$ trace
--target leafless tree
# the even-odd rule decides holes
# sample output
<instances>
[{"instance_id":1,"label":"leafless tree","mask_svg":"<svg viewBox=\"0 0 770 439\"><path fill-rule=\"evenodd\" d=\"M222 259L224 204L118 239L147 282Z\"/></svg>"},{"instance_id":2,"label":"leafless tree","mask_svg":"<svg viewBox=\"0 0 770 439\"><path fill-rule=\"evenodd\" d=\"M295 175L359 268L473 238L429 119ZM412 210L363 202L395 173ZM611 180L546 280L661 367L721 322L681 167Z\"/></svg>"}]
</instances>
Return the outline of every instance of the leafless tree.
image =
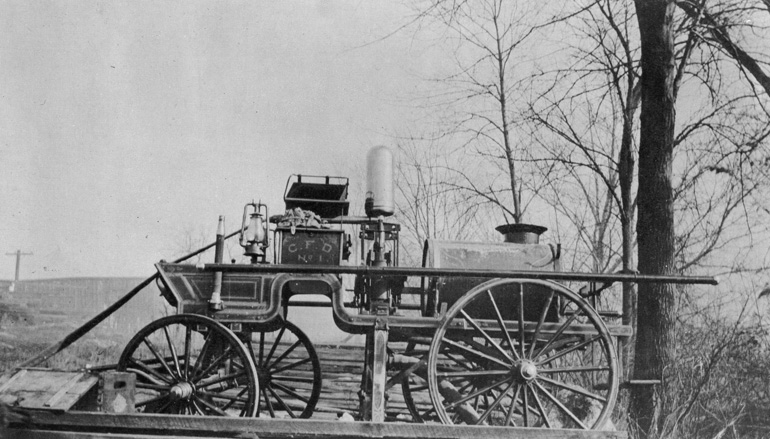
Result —
<instances>
[{"instance_id":1,"label":"leafless tree","mask_svg":"<svg viewBox=\"0 0 770 439\"><path fill-rule=\"evenodd\" d=\"M548 28L561 37L572 54L566 66L545 65L543 74L505 74L512 93L507 98L509 140L492 144L512 145L510 133L516 129L515 139L538 148L514 148L517 166L528 162L538 175L529 187L523 178L517 191L541 196L572 224L573 242L585 248L585 258L575 261L595 269L633 268L634 248L638 238L639 271L659 274L686 271L711 263L713 255L753 240L765 229L755 213L767 208L762 196L768 182L763 149L768 129L762 71L767 55L746 50L752 37L747 30L762 31L757 25L751 26L750 14L767 13L756 1L736 1L704 2L637 1L634 8L630 2L599 0L581 4L572 11L558 10L564 26ZM675 293L671 287L649 287L644 293L645 328L641 328L636 352L656 359L640 366L636 376L663 378L663 365L673 357ZM466 94L450 93L442 96L465 105L490 95L490 83L479 80L484 67L493 78L498 71L479 61L463 71L453 90L464 90ZM505 164L507 156L482 147L489 138L480 133L503 133L488 119L475 114L476 105L467 106L475 111L457 126L470 135L462 146L473 145L478 154ZM473 10L454 15L465 3L431 2L448 24L466 23ZM466 174L465 188L492 201L498 193L481 179ZM638 413L653 413L653 388L635 390ZM530 98L526 121L510 104L514 96L526 93ZM626 323L634 323L634 295L626 294L624 309ZM648 102L641 132L635 122L644 95ZM660 417L637 419L644 429L659 425ZM473 15L476 28L483 22L495 24L496 20L479 13ZM527 38L519 39L515 49L526 53ZM642 70L646 72L647 92L640 81ZM678 96L697 96L698 100L677 100ZM647 47L647 58L640 53L639 47ZM470 122L486 122L470 129ZM468 39L458 38L458 43L468 44ZM541 20L543 26L555 21ZM619 234L621 246L614 244Z\"/></svg>"},{"instance_id":2,"label":"leafless tree","mask_svg":"<svg viewBox=\"0 0 770 439\"><path fill-rule=\"evenodd\" d=\"M398 158L396 172L396 201L399 219L403 227L401 243L404 247L408 265L420 266L418 258L422 253L423 242L427 239L462 240L479 239L482 228L479 224L481 207L478 200L458 188L460 176L449 164L453 159L445 154L440 141L430 138L412 137L399 140L397 145Z\"/></svg>"},{"instance_id":3,"label":"leafless tree","mask_svg":"<svg viewBox=\"0 0 770 439\"><path fill-rule=\"evenodd\" d=\"M460 2L449 2L437 0L421 5L422 18L430 18L443 24L449 32L449 40L453 45L452 55L456 71L436 80L440 90L434 97L434 103L452 108L444 131L452 134L454 147L502 172L494 177L505 175L504 179L493 178L487 179L479 175L463 175L458 184L461 189L500 209L506 222L521 223L528 204L535 194L530 193L523 199L523 182L527 179L521 165L528 145L518 131L517 106L523 93L521 80L528 77L525 58L529 52L521 49L544 29L564 17L544 14L540 6L533 2L514 2L499 0L479 0Z\"/></svg>"}]
</instances>

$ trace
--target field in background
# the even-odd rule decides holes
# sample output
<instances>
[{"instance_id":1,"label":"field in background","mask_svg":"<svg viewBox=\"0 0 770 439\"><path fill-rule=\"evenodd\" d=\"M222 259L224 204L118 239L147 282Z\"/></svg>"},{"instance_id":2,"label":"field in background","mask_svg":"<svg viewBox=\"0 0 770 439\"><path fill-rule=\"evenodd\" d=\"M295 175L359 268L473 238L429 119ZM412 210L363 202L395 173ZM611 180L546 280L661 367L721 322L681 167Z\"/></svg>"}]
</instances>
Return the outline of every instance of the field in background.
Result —
<instances>
[{"instance_id":1,"label":"field in background","mask_svg":"<svg viewBox=\"0 0 770 439\"><path fill-rule=\"evenodd\" d=\"M122 297L144 279L138 278L63 278L57 279L24 281L16 283L12 288L10 281L0 281L0 371L5 371L22 361L32 357L46 347L58 341ZM127 341L144 326L154 320L175 312L166 303L155 285L151 284L115 313L70 347L43 365L59 369L78 369L88 365L101 365L115 363ZM300 327L309 337L314 344L339 345L362 345L363 336L351 336L340 331L333 322L331 308L308 308L292 307L289 312L289 319Z\"/></svg>"}]
</instances>

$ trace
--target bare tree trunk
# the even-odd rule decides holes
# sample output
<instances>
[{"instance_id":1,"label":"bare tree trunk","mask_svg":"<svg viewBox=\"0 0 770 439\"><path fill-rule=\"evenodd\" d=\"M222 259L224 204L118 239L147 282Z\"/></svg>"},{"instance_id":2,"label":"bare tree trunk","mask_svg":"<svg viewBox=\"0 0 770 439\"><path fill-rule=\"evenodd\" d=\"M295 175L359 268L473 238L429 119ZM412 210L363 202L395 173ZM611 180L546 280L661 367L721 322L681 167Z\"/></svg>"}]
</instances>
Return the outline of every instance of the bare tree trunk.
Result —
<instances>
[{"instance_id":1,"label":"bare tree trunk","mask_svg":"<svg viewBox=\"0 0 770 439\"><path fill-rule=\"evenodd\" d=\"M629 81L629 86L624 113L623 127L619 157L619 169L618 174L621 196L622 269L626 272L634 269L633 262L634 240L633 220L636 207L634 201L632 189L635 167L633 149L633 121L640 100L638 84L634 85ZM624 283L622 289L622 306L623 324L636 329L637 301L635 284L630 283ZM633 348L635 337L631 336L621 344L623 376L627 378L631 376L634 361Z\"/></svg>"},{"instance_id":2,"label":"bare tree trunk","mask_svg":"<svg viewBox=\"0 0 770 439\"><path fill-rule=\"evenodd\" d=\"M673 13L675 6L674 0L635 0L641 36L642 97L639 156L638 221L637 225L638 265L640 272L647 274L672 274L674 270L675 236L673 210L672 167L675 120L675 105L674 88L675 70ZM634 379L664 379L664 370L672 361L675 354L674 334L675 330L675 306L673 285L664 284L645 284L639 287L637 331L634 374ZM658 430L660 419L666 408L661 406L662 398L657 398L654 387L640 386L631 389L631 416L638 426L643 437L653 437Z\"/></svg>"},{"instance_id":3,"label":"bare tree trunk","mask_svg":"<svg viewBox=\"0 0 770 439\"><path fill-rule=\"evenodd\" d=\"M515 164L515 159L512 146L510 142L509 123L507 104L507 99L508 95L505 78L506 68L504 60L505 56L501 43L502 35L501 37L498 21L499 17L495 14L493 18L495 33L497 70L498 76L499 93L498 98L504 147L508 168L510 180L510 186L513 200L514 210L513 220L515 224L520 223L522 214L521 210L519 192L517 186L517 180Z\"/></svg>"}]
</instances>

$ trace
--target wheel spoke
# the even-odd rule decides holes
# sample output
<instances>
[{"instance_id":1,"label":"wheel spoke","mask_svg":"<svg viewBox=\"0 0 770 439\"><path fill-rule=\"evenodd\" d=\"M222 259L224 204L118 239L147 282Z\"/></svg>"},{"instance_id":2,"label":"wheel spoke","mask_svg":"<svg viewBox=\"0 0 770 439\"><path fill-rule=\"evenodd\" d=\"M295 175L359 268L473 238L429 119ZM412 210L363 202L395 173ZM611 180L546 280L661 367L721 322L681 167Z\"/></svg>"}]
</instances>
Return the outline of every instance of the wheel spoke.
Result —
<instances>
[{"instance_id":1,"label":"wheel spoke","mask_svg":"<svg viewBox=\"0 0 770 439\"><path fill-rule=\"evenodd\" d=\"M192 406L194 407L195 411L201 415L206 415L205 411L201 408L195 400L191 400Z\"/></svg>"},{"instance_id":2,"label":"wheel spoke","mask_svg":"<svg viewBox=\"0 0 770 439\"><path fill-rule=\"evenodd\" d=\"M537 362L537 366L547 364L567 354L582 348L596 341L601 339L601 335L595 335L595 336L578 344L562 350L538 363Z\"/></svg>"},{"instance_id":3,"label":"wheel spoke","mask_svg":"<svg viewBox=\"0 0 770 439\"><path fill-rule=\"evenodd\" d=\"M528 393L527 391L528 385L524 385L522 396L522 414L524 423L524 427L530 427L529 414L529 408Z\"/></svg>"},{"instance_id":4,"label":"wheel spoke","mask_svg":"<svg viewBox=\"0 0 770 439\"><path fill-rule=\"evenodd\" d=\"M273 396L289 415L292 419L297 417L288 405L275 390L271 387L267 388Z\"/></svg>"},{"instance_id":5,"label":"wheel spoke","mask_svg":"<svg viewBox=\"0 0 770 439\"><path fill-rule=\"evenodd\" d=\"M438 372L436 376L444 378L469 377L497 376L504 376L510 374L510 370L479 370L475 371L467 371L445 372Z\"/></svg>"},{"instance_id":6,"label":"wheel spoke","mask_svg":"<svg viewBox=\"0 0 770 439\"><path fill-rule=\"evenodd\" d=\"M166 410L174 404L174 401L170 399L168 399L168 401L160 407L158 408L156 412L159 413L166 413Z\"/></svg>"},{"instance_id":7,"label":"wheel spoke","mask_svg":"<svg viewBox=\"0 0 770 439\"><path fill-rule=\"evenodd\" d=\"M211 403L195 395L193 395L193 400L197 401L203 405L211 411L221 416L229 416L229 415L218 407Z\"/></svg>"},{"instance_id":8,"label":"wheel spoke","mask_svg":"<svg viewBox=\"0 0 770 439\"><path fill-rule=\"evenodd\" d=\"M168 391L170 386L166 385L160 385L148 383L138 382L135 383L135 388L152 390L161 392L162 391Z\"/></svg>"},{"instance_id":9,"label":"wheel spoke","mask_svg":"<svg viewBox=\"0 0 770 439\"><path fill-rule=\"evenodd\" d=\"M459 359L454 355L449 352L448 353L449 348L447 348L447 352L444 352L444 355L448 358L455 362L457 365L462 367L467 370L473 370L472 366L467 364L466 362L462 361Z\"/></svg>"},{"instance_id":10,"label":"wheel spoke","mask_svg":"<svg viewBox=\"0 0 770 439\"><path fill-rule=\"evenodd\" d=\"M171 378L176 378L173 372L169 367L166 361L159 353L153 344L146 337L143 341L166 371Z\"/></svg>"},{"instance_id":11,"label":"wheel spoke","mask_svg":"<svg viewBox=\"0 0 770 439\"><path fill-rule=\"evenodd\" d=\"M285 351L272 362L270 366L266 368L269 369L275 366L279 363L292 352L295 348L301 344L301 340L298 340L294 343Z\"/></svg>"},{"instance_id":12,"label":"wheel spoke","mask_svg":"<svg viewBox=\"0 0 770 439\"><path fill-rule=\"evenodd\" d=\"M184 357L184 378L185 380L189 379L190 373L191 348L192 349L191 343L192 329L189 325L185 325L185 334Z\"/></svg>"},{"instance_id":13,"label":"wheel spoke","mask_svg":"<svg viewBox=\"0 0 770 439\"><path fill-rule=\"evenodd\" d=\"M170 352L174 365L176 373L178 377L182 377L182 373L178 359L177 353L174 344L171 339L167 326L164 326L163 329L166 340L169 347Z\"/></svg>"},{"instance_id":14,"label":"wheel spoke","mask_svg":"<svg viewBox=\"0 0 770 439\"><path fill-rule=\"evenodd\" d=\"M168 394L164 393L156 396L152 398L138 402L134 403L135 407L142 407L148 404L164 400L168 398Z\"/></svg>"},{"instance_id":15,"label":"wheel spoke","mask_svg":"<svg viewBox=\"0 0 770 439\"><path fill-rule=\"evenodd\" d=\"M199 353L193 368L193 371L199 371L202 366L202 363L207 354L208 356L208 351L213 343L213 336L210 336L205 339L205 341ZM189 375L188 378L189 381Z\"/></svg>"},{"instance_id":16,"label":"wheel spoke","mask_svg":"<svg viewBox=\"0 0 770 439\"><path fill-rule=\"evenodd\" d=\"M271 417L276 417L276 415L272 405L272 403L268 394L268 391L267 386L263 386L261 390L263 394L263 397L265 401L265 404Z\"/></svg>"},{"instance_id":17,"label":"wheel spoke","mask_svg":"<svg viewBox=\"0 0 770 439\"><path fill-rule=\"evenodd\" d=\"M583 367L574 367L552 368L548 368L538 369L538 374L553 373L563 373L586 372L594 372L609 371L612 369L608 367L590 366Z\"/></svg>"},{"instance_id":18,"label":"wheel spoke","mask_svg":"<svg viewBox=\"0 0 770 439\"><path fill-rule=\"evenodd\" d=\"M238 394L234 395L229 395L221 393L210 392L203 390L198 390L197 393L199 395L217 399L230 401L223 409L229 408L230 405L235 402L246 402L249 400L245 398L241 398L242 394L248 389L242 389Z\"/></svg>"},{"instance_id":19,"label":"wheel spoke","mask_svg":"<svg viewBox=\"0 0 770 439\"><path fill-rule=\"evenodd\" d=\"M301 383L311 383L316 382L314 378L294 376L284 375L271 375L271 382L276 381L281 381Z\"/></svg>"},{"instance_id":20,"label":"wheel spoke","mask_svg":"<svg viewBox=\"0 0 770 439\"><path fill-rule=\"evenodd\" d=\"M279 344L286 329L286 325L284 325L280 330L266 358L265 359L264 364L269 364L272 357L276 349Z\"/></svg>"},{"instance_id":21,"label":"wheel spoke","mask_svg":"<svg viewBox=\"0 0 770 439\"><path fill-rule=\"evenodd\" d=\"M265 332L260 332L259 354L259 360L257 366L263 366L264 356L265 336Z\"/></svg>"},{"instance_id":22,"label":"wheel spoke","mask_svg":"<svg viewBox=\"0 0 770 439\"><path fill-rule=\"evenodd\" d=\"M528 358L533 358L532 355L543 325L551 304L553 298L555 294L555 290L551 290L542 311L535 329L533 338L530 346Z\"/></svg>"},{"instance_id":23,"label":"wheel spoke","mask_svg":"<svg viewBox=\"0 0 770 439\"><path fill-rule=\"evenodd\" d=\"M572 314L559 328L552 336L548 341L532 358L537 358L546 351L551 346L554 341L558 339L561 335L571 324L578 316L582 311L582 307L578 312Z\"/></svg>"},{"instance_id":24,"label":"wheel spoke","mask_svg":"<svg viewBox=\"0 0 770 439\"><path fill-rule=\"evenodd\" d=\"M552 428L550 421L544 409L544 407L534 388L531 388L532 395L534 399L539 412L547 428Z\"/></svg>"},{"instance_id":25,"label":"wheel spoke","mask_svg":"<svg viewBox=\"0 0 770 439\"><path fill-rule=\"evenodd\" d=\"M464 310L460 310L460 313L465 320L477 331L498 351L508 360L513 364L514 361L502 348L496 341L492 339L490 335L479 326L477 322L470 317Z\"/></svg>"},{"instance_id":26,"label":"wheel spoke","mask_svg":"<svg viewBox=\"0 0 770 439\"><path fill-rule=\"evenodd\" d=\"M606 402L607 400L605 397L598 395L592 393L580 387L575 386L541 376L539 379L553 385L579 394L602 402Z\"/></svg>"},{"instance_id":27,"label":"wheel spoke","mask_svg":"<svg viewBox=\"0 0 770 439\"><path fill-rule=\"evenodd\" d=\"M310 400L308 398L299 394L293 390L280 383L272 382L271 385L273 388L278 389L289 395L294 397L294 398L298 399L307 404Z\"/></svg>"},{"instance_id":28,"label":"wheel spoke","mask_svg":"<svg viewBox=\"0 0 770 439\"><path fill-rule=\"evenodd\" d=\"M525 344L524 321L524 284L519 284L519 314L518 323L519 331L520 355L521 359L525 357Z\"/></svg>"},{"instance_id":29,"label":"wheel spoke","mask_svg":"<svg viewBox=\"0 0 770 439\"><path fill-rule=\"evenodd\" d=\"M474 385L473 384L471 381L469 381L457 390L461 393L463 392Z\"/></svg>"},{"instance_id":30,"label":"wheel spoke","mask_svg":"<svg viewBox=\"0 0 770 439\"><path fill-rule=\"evenodd\" d=\"M127 372L135 373L137 377L137 383L143 382L142 380L146 381L148 385L153 385L163 389L169 389L172 384L160 380L142 370L131 365L123 369Z\"/></svg>"},{"instance_id":31,"label":"wheel spoke","mask_svg":"<svg viewBox=\"0 0 770 439\"><path fill-rule=\"evenodd\" d=\"M273 373L279 373L285 371L289 369L292 369L307 363L311 362L313 360L310 358L306 358L296 362L288 364L274 370Z\"/></svg>"},{"instance_id":32,"label":"wheel spoke","mask_svg":"<svg viewBox=\"0 0 770 439\"><path fill-rule=\"evenodd\" d=\"M512 417L516 404L517 403L522 386L521 384L517 384L514 393L512 397L512 401L508 411L506 415L506 418L503 426L507 426L512 423ZM515 426L515 423L512 424Z\"/></svg>"},{"instance_id":33,"label":"wheel spoke","mask_svg":"<svg viewBox=\"0 0 770 439\"><path fill-rule=\"evenodd\" d=\"M492 304L493 309L494 309L498 324L508 343L510 349L514 356L516 360L520 360L521 358L515 348L514 344L506 327L503 319L499 309L495 300L492 294L491 290L487 289L486 292Z\"/></svg>"},{"instance_id":34,"label":"wheel spoke","mask_svg":"<svg viewBox=\"0 0 770 439\"><path fill-rule=\"evenodd\" d=\"M502 401L505 396L513 386L515 384L512 379L503 392L495 399L491 405L487 404L487 409L478 420L476 424L478 425L484 422L489 416L497 407Z\"/></svg>"},{"instance_id":35,"label":"wheel spoke","mask_svg":"<svg viewBox=\"0 0 770 439\"><path fill-rule=\"evenodd\" d=\"M504 362L497 358L476 350L469 347L464 346L452 340L448 339L445 337L441 340L448 345L468 354L492 361L504 367L510 367L510 364Z\"/></svg>"},{"instance_id":36,"label":"wheel spoke","mask_svg":"<svg viewBox=\"0 0 770 439\"><path fill-rule=\"evenodd\" d=\"M129 361L130 363L141 371L149 375L148 379L149 378L154 378L169 385L173 384L172 380L162 375L152 368L140 360L135 358L130 358Z\"/></svg>"},{"instance_id":37,"label":"wheel spoke","mask_svg":"<svg viewBox=\"0 0 770 439\"><path fill-rule=\"evenodd\" d=\"M447 408L453 408L461 404L479 396L493 389L502 385L509 380L501 380L469 394L455 401L453 401L449 404L444 407Z\"/></svg>"},{"instance_id":38,"label":"wheel spoke","mask_svg":"<svg viewBox=\"0 0 770 439\"><path fill-rule=\"evenodd\" d=\"M546 389L540 384L536 382L534 382L538 389L560 409L578 425L583 429L588 430L588 427L584 425L580 419L571 411L566 407Z\"/></svg>"}]
</instances>

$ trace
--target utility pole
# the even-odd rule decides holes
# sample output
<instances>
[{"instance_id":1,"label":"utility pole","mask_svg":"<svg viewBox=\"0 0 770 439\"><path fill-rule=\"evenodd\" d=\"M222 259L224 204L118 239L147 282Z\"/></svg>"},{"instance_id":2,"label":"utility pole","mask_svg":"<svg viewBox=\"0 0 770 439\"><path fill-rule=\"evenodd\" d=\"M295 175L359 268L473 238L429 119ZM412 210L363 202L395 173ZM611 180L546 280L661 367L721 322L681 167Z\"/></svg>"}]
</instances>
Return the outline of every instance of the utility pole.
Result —
<instances>
[{"instance_id":1,"label":"utility pole","mask_svg":"<svg viewBox=\"0 0 770 439\"><path fill-rule=\"evenodd\" d=\"M32 253L22 253L21 250L17 250L16 252L12 253L6 253L6 255L13 256L15 255L16 257L15 275L14 282L18 282L19 281L20 269L20 264L21 256L32 255L34 254Z\"/></svg>"}]
</instances>

